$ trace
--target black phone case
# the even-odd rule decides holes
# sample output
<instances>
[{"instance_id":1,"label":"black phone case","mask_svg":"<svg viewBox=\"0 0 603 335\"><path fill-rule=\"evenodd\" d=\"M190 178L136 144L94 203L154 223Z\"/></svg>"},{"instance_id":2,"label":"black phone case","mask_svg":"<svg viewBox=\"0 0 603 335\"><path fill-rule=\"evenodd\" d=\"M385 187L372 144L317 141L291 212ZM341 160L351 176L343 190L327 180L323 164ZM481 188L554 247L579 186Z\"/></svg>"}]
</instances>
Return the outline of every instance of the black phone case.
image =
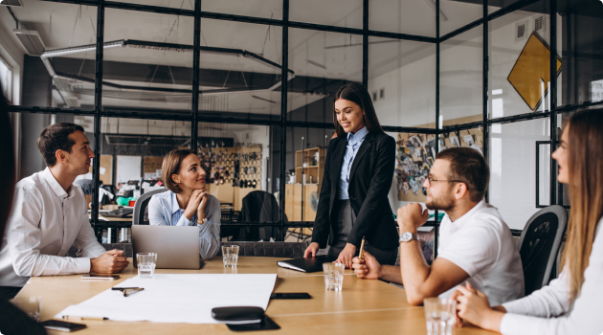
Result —
<instances>
[{"instance_id":1,"label":"black phone case","mask_svg":"<svg viewBox=\"0 0 603 335\"><path fill-rule=\"evenodd\" d=\"M312 297L307 293L272 293L270 298L271 300L284 299L311 299Z\"/></svg>"},{"instance_id":2,"label":"black phone case","mask_svg":"<svg viewBox=\"0 0 603 335\"><path fill-rule=\"evenodd\" d=\"M236 322L262 319L264 315L264 311L262 308L254 306L236 306L234 307L218 307L212 309L212 317L216 320L225 322L232 321Z\"/></svg>"},{"instance_id":3,"label":"black phone case","mask_svg":"<svg viewBox=\"0 0 603 335\"><path fill-rule=\"evenodd\" d=\"M264 314L264 318L261 323L249 324L235 325L227 324L228 328L232 331L239 332L244 331L248 331L271 330L277 330L281 328L270 318Z\"/></svg>"}]
</instances>

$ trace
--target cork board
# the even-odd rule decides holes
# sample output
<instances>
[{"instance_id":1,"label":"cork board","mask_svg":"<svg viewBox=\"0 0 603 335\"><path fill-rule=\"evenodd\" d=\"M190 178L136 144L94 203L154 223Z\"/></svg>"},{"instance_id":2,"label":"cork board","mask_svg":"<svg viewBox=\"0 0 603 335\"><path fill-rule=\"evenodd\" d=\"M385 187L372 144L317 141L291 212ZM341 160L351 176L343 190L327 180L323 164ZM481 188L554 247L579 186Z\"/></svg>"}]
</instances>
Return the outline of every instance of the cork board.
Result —
<instances>
[{"instance_id":1,"label":"cork board","mask_svg":"<svg viewBox=\"0 0 603 335\"><path fill-rule=\"evenodd\" d=\"M143 175L145 180L156 179L161 179L161 168L163 160L163 157L149 156L144 157Z\"/></svg>"},{"instance_id":2,"label":"cork board","mask_svg":"<svg viewBox=\"0 0 603 335\"><path fill-rule=\"evenodd\" d=\"M112 185L113 162L113 158L112 155L101 155L100 158L100 173L99 180L101 180L102 181L104 185ZM92 173L92 165L89 169L89 173Z\"/></svg>"}]
</instances>

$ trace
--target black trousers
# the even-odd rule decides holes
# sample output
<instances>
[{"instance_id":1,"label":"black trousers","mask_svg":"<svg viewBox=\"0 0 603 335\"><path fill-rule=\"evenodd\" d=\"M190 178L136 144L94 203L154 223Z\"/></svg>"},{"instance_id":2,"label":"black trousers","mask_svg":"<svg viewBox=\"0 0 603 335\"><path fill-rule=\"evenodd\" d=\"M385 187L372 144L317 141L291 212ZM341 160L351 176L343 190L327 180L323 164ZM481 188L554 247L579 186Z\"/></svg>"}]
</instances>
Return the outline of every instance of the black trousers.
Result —
<instances>
[{"instance_id":1,"label":"black trousers","mask_svg":"<svg viewBox=\"0 0 603 335\"><path fill-rule=\"evenodd\" d=\"M356 218L355 214L351 207L349 200L336 200L334 207L333 218L337 222L336 226L337 231L333 232L338 236L328 250L328 255L336 258L346 245L348 236L354 226ZM399 248L388 250L380 249L375 246L371 245L366 241L364 249L376 258L380 264L389 265L395 265ZM355 254L358 255L360 249L358 249Z\"/></svg>"}]
</instances>

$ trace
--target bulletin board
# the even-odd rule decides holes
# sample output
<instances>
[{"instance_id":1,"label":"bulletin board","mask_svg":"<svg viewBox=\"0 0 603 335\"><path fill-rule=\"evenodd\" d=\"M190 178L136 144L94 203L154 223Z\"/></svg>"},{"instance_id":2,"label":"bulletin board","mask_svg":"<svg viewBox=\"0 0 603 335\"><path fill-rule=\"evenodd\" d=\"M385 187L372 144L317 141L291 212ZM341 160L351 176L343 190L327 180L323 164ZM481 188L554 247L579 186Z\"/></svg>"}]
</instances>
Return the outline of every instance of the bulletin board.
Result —
<instances>
[{"instance_id":1,"label":"bulletin board","mask_svg":"<svg viewBox=\"0 0 603 335\"><path fill-rule=\"evenodd\" d=\"M397 182L398 196L398 201L420 202L424 202L426 198L426 190L422 186L435 160L436 154L435 147L436 135L409 133L398 133L396 152L396 165L395 174ZM481 127L457 132L441 134L439 140L439 151L453 147L470 147L482 153L483 143L483 129Z\"/></svg>"},{"instance_id":2,"label":"bulletin board","mask_svg":"<svg viewBox=\"0 0 603 335\"><path fill-rule=\"evenodd\" d=\"M161 176L163 157L151 156L146 156L142 159L144 160L143 169L143 176L145 180L161 179Z\"/></svg>"},{"instance_id":3,"label":"bulletin board","mask_svg":"<svg viewBox=\"0 0 603 335\"><path fill-rule=\"evenodd\" d=\"M113 183L112 179L113 175L113 155L100 155L100 174L99 178L103 183L105 185L112 185ZM90 175L92 172L92 166L90 166L89 171Z\"/></svg>"}]
</instances>

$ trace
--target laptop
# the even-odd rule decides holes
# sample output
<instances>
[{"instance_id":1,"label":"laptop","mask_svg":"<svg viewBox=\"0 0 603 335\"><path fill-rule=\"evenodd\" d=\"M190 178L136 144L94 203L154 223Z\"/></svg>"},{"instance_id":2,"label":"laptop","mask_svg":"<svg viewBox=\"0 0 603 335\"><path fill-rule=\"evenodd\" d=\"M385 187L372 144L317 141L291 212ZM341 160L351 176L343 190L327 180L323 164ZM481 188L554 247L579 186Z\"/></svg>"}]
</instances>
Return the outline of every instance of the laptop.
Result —
<instances>
[{"instance_id":1,"label":"laptop","mask_svg":"<svg viewBox=\"0 0 603 335\"><path fill-rule=\"evenodd\" d=\"M153 252L157 253L157 258L156 269L200 269L204 263L200 256L200 249L199 228L196 226L165 226L143 225L132 225L131 228L134 267L137 267L136 253Z\"/></svg>"}]
</instances>

